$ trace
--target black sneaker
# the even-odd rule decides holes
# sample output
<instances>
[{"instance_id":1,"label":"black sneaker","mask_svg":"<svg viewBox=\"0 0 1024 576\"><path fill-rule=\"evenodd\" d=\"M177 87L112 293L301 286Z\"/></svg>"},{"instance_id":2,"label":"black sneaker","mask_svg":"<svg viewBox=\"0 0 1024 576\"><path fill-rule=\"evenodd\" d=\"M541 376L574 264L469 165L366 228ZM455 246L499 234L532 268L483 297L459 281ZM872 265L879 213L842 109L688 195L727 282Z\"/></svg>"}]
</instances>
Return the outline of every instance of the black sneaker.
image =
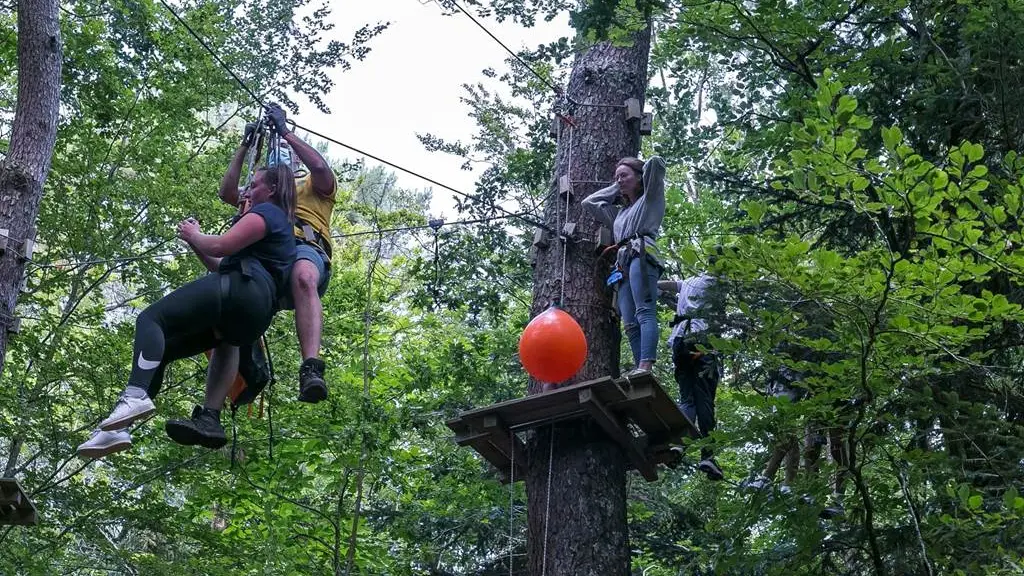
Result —
<instances>
[{"instance_id":1,"label":"black sneaker","mask_svg":"<svg viewBox=\"0 0 1024 576\"><path fill-rule=\"evenodd\" d=\"M837 498L832 498L826 507L820 512L819 517L823 519L833 519L841 517L845 515L845 509L841 500Z\"/></svg>"},{"instance_id":2,"label":"black sneaker","mask_svg":"<svg viewBox=\"0 0 1024 576\"><path fill-rule=\"evenodd\" d=\"M701 460L698 464L698 469L706 474L709 479L713 481L719 481L724 479L724 473L714 459L709 457Z\"/></svg>"},{"instance_id":3,"label":"black sneaker","mask_svg":"<svg viewBox=\"0 0 1024 576\"><path fill-rule=\"evenodd\" d=\"M665 465L671 469L676 469L683 463L684 459L685 449L681 446L672 446L668 452L668 458L666 458Z\"/></svg>"},{"instance_id":4,"label":"black sneaker","mask_svg":"<svg viewBox=\"0 0 1024 576\"><path fill-rule=\"evenodd\" d=\"M212 449L217 449L226 445L227 441L226 433L220 422L220 412L197 406L193 410L191 420L168 420L165 425L166 432L173 441L186 446L197 445Z\"/></svg>"},{"instance_id":5,"label":"black sneaker","mask_svg":"<svg viewBox=\"0 0 1024 576\"><path fill-rule=\"evenodd\" d=\"M310 358L303 361L299 373L299 401L310 403L317 403L327 398L328 394L328 390L324 378L325 363L318 358Z\"/></svg>"}]
</instances>

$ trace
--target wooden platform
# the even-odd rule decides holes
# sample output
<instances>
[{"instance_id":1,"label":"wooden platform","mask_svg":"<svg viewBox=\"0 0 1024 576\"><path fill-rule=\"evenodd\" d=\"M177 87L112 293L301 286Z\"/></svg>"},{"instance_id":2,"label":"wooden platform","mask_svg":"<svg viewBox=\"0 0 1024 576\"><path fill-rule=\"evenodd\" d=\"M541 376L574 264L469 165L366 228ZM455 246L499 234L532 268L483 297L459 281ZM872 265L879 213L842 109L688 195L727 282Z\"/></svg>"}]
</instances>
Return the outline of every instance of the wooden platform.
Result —
<instances>
[{"instance_id":1,"label":"wooden platform","mask_svg":"<svg viewBox=\"0 0 1024 576\"><path fill-rule=\"evenodd\" d=\"M459 445L472 447L501 472L504 482L509 482L514 452L514 479L523 478L525 473L526 452L524 443L513 433L571 419L592 418L625 452L632 466L648 481L657 480L657 464L670 462L676 458L670 450L671 445L681 443L685 436L697 437L696 429L650 373L632 378L602 378L465 412L446 423L456 434L456 441Z\"/></svg>"},{"instance_id":2,"label":"wooden platform","mask_svg":"<svg viewBox=\"0 0 1024 576\"><path fill-rule=\"evenodd\" d=\"M0 478L0 525L36 525L38 521L36 508L15 478Z\"/></svg>"}]
</instances>

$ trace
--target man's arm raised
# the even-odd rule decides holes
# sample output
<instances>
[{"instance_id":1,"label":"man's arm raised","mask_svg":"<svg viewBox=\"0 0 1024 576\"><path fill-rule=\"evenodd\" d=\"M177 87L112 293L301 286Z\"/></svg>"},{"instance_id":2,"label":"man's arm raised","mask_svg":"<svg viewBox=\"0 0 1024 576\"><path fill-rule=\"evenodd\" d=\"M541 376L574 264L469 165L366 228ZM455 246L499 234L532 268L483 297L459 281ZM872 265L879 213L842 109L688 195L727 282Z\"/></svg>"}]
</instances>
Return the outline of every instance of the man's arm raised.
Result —
<instances>
[{"instance_id":1,"label":"man's arm raised","mask_svg":"<svg viewBox=\"0 0 1024 576\"><path fill-rule=\"evenodd\" d=\"M321 196L328 197L333 195L336 187L335 176L328 163L316 149L290 131L287 125L285 112L278 104L270 104L267 109L267 117L273 122L275 129L289 144L298 157L309 171L310 176L314 190Z\"/></svg>"}]
</instances>

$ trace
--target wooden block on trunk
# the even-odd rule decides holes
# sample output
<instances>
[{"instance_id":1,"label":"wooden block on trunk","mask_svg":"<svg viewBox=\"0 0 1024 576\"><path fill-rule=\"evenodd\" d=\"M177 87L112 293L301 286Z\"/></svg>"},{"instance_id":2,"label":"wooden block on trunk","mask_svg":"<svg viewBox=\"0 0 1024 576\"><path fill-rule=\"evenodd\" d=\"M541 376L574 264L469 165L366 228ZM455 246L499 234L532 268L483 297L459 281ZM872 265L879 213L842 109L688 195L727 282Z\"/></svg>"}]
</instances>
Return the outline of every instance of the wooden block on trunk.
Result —
<instances>
[{"instance_id":1,"label":"wooden block on trunk","mask_svg":"<svg viewBox=\"0 0 1024 576\"><path fill-rule=\"evenodd\" d=\"M15 478L0 478L0 525L34 525L38 523L37 511L33 503Z\"/></svg>"}]
</instances>

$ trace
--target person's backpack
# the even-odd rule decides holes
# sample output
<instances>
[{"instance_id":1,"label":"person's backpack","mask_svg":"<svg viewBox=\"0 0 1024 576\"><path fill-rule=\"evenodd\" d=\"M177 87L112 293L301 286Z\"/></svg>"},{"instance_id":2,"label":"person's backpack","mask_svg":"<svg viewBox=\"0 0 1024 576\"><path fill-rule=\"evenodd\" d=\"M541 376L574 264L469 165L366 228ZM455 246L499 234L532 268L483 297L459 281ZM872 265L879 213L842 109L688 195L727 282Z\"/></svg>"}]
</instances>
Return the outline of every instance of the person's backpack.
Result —
<instances>
[{"instance_id":1,"label":"person's backpack","mask_svg":"<svg viewBox=\"0 0 1024 576\"><path fill-rule=\"evenodd\" d=\"M241 406L251 404L263 391L271 380L271 370L264 337L261 336L258 340L251 344L239 347L239 365L238 372L229 392L229 396L231 400L232 410L237 410Z\"/></svg>"}]
</instances>

